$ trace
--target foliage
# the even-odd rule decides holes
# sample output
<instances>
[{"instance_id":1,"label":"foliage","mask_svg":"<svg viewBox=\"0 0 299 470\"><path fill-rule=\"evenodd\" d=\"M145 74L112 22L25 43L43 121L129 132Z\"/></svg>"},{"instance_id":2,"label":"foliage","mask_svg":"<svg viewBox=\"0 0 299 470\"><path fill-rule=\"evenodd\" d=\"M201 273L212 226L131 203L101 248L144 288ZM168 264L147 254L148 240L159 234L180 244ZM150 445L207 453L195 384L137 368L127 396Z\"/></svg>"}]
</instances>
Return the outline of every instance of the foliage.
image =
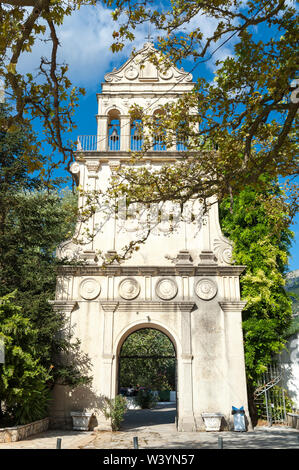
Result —
<instances>
[{"instance_id":1,"label":"foliage","mask_svg":"<svg viewBox=\"0 0 299 470\"><path fill-rule=\"evenodd\" d=\"M294 6L285 0L268 0L250 1L233 0L204 2L197 0L177 0L163 2L153 8L152 1L122 0L102 0L106 5L113 8L112 16L116 22L116 29L111 35L112 51L122 50L125 40L134 41L138 25L148 21L159 33L157 49L166 56L152 54L149 58L163 69L168 67L171 61L175 63L185 60L194 60L193 71L201 64L209 62L218 51L230 42L234 47L234 52L221 62L216 63L217 68L214 84L200 78L193 94L182 96L178 106L166 106L165 118L160 119L161 130L169 129L168 135L174 135L173 130L180 127L182 136L189 137L189 150L202 150L208 141L214 141L219 147L218 155L208 151L204 159L192 157L197 174L188 193L201 194L204 198L212 189L219 195L226 194L230 184L235 192L250 182L260 186L259 176L266 171L273 177L280 175L292 175L296 170L295 154L296 144L294 137L299 101L297 95L296 73L298 66L296 58L298 22ZM21 122L29 122L30 117L41 120L46 140L54 152L58 149L62 156L60 161L52 164L57 165L62 162L70 163L73 157L73 145L65 140L65 135L75 127L73 112L78 103L78 97L85 90L73 87L67 75L68 65L56 62L59 42L57 26L63 25L64 20L83 5L94 8L100 3L95 0L58 1L54 0L11 0L0 3L0 78L4 82L6 99L13 103L15 111L8 119L0 122L1 128L6 130ZM51 45L51 57L42 57L35 77L33 73L22 74L19 65L23 54L30 53L38 40L49 40ZM181 181L193 174L184 164L174 174L166 175L166 187L161 186L162 194L154 197L169 197L166 190L170 185L170 179ZM202 184L202 175L208 175L207 169L213 172L209 184ZM201 140L194 135L194 122L199 125ZM204 34L208 23L210 34Z\"/></svg>"},{"instance_id":2,"label":"foliage","mask_svg":"<svg viewBox=\"0 0 299 470\"><path fill-rule=\"evenodd\" d=\"M22 122L31 127L31 120L38 119L44 131L44 140L52 150L44 163L43 167L36 165L34 161L30 161L29 155L25 155L32 169L40 170L41 175L46 176L46 172L56 167L62 163L70 163L73 157L73 147L71 143L65 140L64 135L71 131L75 126L73 119L74 110L78 103L79 94L84 94L84 90L73 87L67 75L68 65L57 63L57 56L59 41L56 30L58 26L62 24L65 18L85 3L94 4L93 0L58 1L54 0L11 0L6 2L0 2L0 83L4 85L5 95L5 100L13 105L14 111L7 119L0 119L0 129L5 132L10 131ZM38 40L50 41L51 47L50 57L41 56L39 67L36 72L23 74L20 70L19 64L23 54L30 53ZM60 162L52 160L52 154L58 149L61 157ZM31 142L28 141L26 148L31 152Z\"/></svg>"},{"instance_id":3,"label":"foliage","mask_svg":"<svg viewBox=\"0 0 299 470\"><path fill-rule=\"evenodd\" d=\"M25 424L32 421L44 418L46 416L49 403L49 389L47 384L51 378L50 373L51 369L47 370L41 363L38 357L38 351L35 347L39 331L28 317L25 316L21 308L15 304L14 294L9 294L0 298L0 338L4 342L5 350L5 363L0 365L0 393L1 401L5 402L5 414L12 417L14 424ZM0 419L1 417L1 405L0 407Z\"/></svg>"},{"instance_id":4,"label":"foliage","mask_svg":"<svg viewBox=\"0 0 299 470\"><path fill-rule=\"evenodd\" d=\"M80 358L78 343L73 341L68 332L65 318L58 312L54 311L48 301L54 297L56 282L56 269L59 262L55 256L55 249L73 229L76 213L75 208L76 200L70 191L60 192L55 188L60 181L50 181L45 185L35 177L29 174L30 170L27 159L23 158L26 147L23 142L34 137L26 125L20 125L12 132L3 133L0 137L0 279L0 297L15 291L14 301L20 308L20 316L24 316L36 333L26 337L31 344L26 345L32 353L33 361L46 370L52 369L52 375L48 377L46 389L57 381L73 386L84 383L88 380L85 369L89 366L86 358ZM30 393L30 386L26 381L22 390L20 381L20 394ZM10 112L7 107L1 106L1 112L5 115ZM33 408L28 401L28 414L32 409L32 416L36 416ZM39 154L34 154L36 161L44 161ZM42 388L40 392L36 384L36 393L43 393ZM65 354L69 356L68 360L62 358ZM19 340L13 336L12 341Z\"/></svg>"},{"instance_id":5,"label":"foliage","mask_svg":"<svg viewBox=\"0 0 299 470\"><path fill-rule=\"evenodd\" d=\"M265 174L272 179L282 176L291 177L298 172L298 147L295 135L298 124L298 112L299 103L296 76L298 68L296 54L298 43L296 9L288 2L280 0L240 1L213 1L206 2L179 0L163 3L154 11L151 2L121 1L106 2L115 7L114 18L120 25L116 25L114 50L122 49L125 39L133 40L135 27L146 20L159 30L158 52L149 53L148 59L162 69L180 60L193 58L195 62L193 69L212 58L214 52L230 41L234 51L222 60L217 61L214 80L199 78L192 92L182 95L176 103L168 102L165 106L161 106L158 120L145 109L134 107L132 117L142 119L144 147L143 151L134 153L132 162L140 160L150 148L152 139L158 135L169 150L178 138L184 142L186 149L174 166L168 163L159 167L124 166L119 168L112 182L112 194L126 194L128 203L154 203L171 200L182 204L192 198L205 201L214 194L220 200L229 195L237 195L245 186L251 186L260 191L266 190ZM295 213L298 207L298 187L288 179L286 183ZM206 21L210 26L209 37L204 34Z\"/></svg>"},{"instance_id":6,"label":"foliage","mask_svg":"<svg viewBox=\"0 0 299 470\"><path fill-rule=\"evenodd\" d=\"M154 408L156 405L159 399L153 392L147 389L142 389L140 390L139 390L135 398L136 403L143 409L147 409Z\"/></svg>"},{"instance_id":7,"label":"foliage","mask_svg":"<svg viewBox=\"0 0 299 470\"><path fill-rule=\"evenodd\" d=\"M106 418L111 420L112 431L116 431L119 430L122 420L123 422L124 417L127 407L127 401L122 395L118 395L114 398L110 399L105 396L105 402L104 406L102 410Z\"/></svg>"},{"instance_id":8,"label":"foliage","mask_svg":"<svg viewBox=\"0 0 299 470\"><path fill-rule=\"evenodd\" d=\"M157 330L148 328L136 331L129 336L123 344L120 354L120 387L128 387L132 385L146 387L152 390L175 390L175 370L176 362L174 349L172 343L166 335Z\"/></svg>"},{"instance_id":9,"label":"foliage","mask_svg":"<svg viewBox=\"0 0 299 470\"><path fill-rule=\"evenodd\" d=\"M268 193L259 193L250 188L245 188L238 197L234 197L232 213L230 209L230 201L226 200L221 205L221 223L223 231L234 242L234 258L236 263L247 267L240 278L241 296L247 303L243 311L243 322L246 370L249 382L254 383L259 375L266 370L267 365L271 362L272 356L283 349L286 338L286 333L292 318L291 300L285 289L284 271L287 264L288 252L293 234L289 228L290 219L286 208L281 202L279 198L280 191L276 184L268 184ZM271 216L266 207L270 199L276 202Z\"/></svg>"},{"instance_id":10,"label":"foliage","mask_svg":"<svg viewBox=\"0 0 299 470\"><path fill-rule=\"evenodd\" d=\"M271 416L273 421L282 421L284 418L284 412L288 413L293 411L295 405L293 401L289 396L286 390L276 384L271 390L271 401L276 405L272 408L271 406ZM264 393L262 396L262 400L259 400L256 405L258 417L263 420L267 415L266 406L266 399ZM281 400L282 392L284 395L284 406Z\"/></svg>"},{"instance_id":11,"label":"foliage","mask_svg":"<svg viewBox=\"0 0 299 470\"><path fill-rule=\"evenodd\" d=\"M294 316L289 327L286 332L286 336L289 337L297 333L299 333L299 316L296 316L295 318Z\"/></svg>"}]
</instances>

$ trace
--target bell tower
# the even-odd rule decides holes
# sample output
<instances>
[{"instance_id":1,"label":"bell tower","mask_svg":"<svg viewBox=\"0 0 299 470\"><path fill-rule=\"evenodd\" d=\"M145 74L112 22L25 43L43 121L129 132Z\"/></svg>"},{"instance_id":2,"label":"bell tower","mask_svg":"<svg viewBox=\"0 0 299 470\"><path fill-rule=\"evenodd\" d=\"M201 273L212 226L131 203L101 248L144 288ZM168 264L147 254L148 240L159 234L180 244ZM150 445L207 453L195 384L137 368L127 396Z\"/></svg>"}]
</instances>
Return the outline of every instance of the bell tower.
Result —
<instances>
[{"instance_id":1,"label":"bell tower","mask_svg":"<svg viewBox=\"0 0 299 470\"><path fill-rule=\"evenodd\" d=\"M120 348L126 338L133 332L143 328L152 328L162 331L170 338L176 351L177 369L177 430L182 431L206 430L205 418L209 415L219 420L223 429L232 429L231 409L243 406L249 423L243 344L241 311L246 303L240 300L239 277L245 267L232 264L232 245L222 234L219 223L217 202L213 201L207 214L203 214L199 203L195 200L192 210L196 216L191 219L177 219L176 230L170 230L177 213L175 207L166 206L173 218L162 218L139 249L128 260L112 262L103 268L101 257L111 257L138 236L144 228L142 216L131 208L131 217L117 217L100 207L87 222L78 225L80 244L68 239L57 249L59 258L82 260L81 264L64 264L58 273L56 299L52 306L66 315L75 337L80 338L82 352L88 356L91 366L92 383L88 388L71 391L59 385L54 390L53 420L62 424L70 422L70 412L82 409L95 413L98 429L108 429L109 425L101 412L103 397L113 397L119 393L118 374ZM104 194L114 169L128 163L131 151L139 151L143 145L137 122L132 121L129 110L133 104L144 108L147 114L158 115L163 104L176 101L181 94L191 91L194 85L191 74L173 66L162 72L147 58L157 52L150 41L122 66L105 75L102 92L98 93L97 136L78 136L76 158L71 169L84 192ZM182 154L183 144L178 142L167 149L159 138L153 140L141 164L153 168L175 164ZM79 198L80 208L87 202L84 195ZM85 233L93 233L89 240Z\"/></svg>"}]
</instances>

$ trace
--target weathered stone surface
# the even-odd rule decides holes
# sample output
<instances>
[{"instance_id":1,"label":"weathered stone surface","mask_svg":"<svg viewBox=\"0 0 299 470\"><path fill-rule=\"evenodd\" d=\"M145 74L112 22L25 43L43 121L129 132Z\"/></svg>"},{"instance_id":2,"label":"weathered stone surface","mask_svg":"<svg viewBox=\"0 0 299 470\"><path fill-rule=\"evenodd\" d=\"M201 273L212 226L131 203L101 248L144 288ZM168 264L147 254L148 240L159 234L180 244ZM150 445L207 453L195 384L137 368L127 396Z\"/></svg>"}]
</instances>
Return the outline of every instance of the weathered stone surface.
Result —
<instances>
[{"instance_id":1,"label":"weathered stone surface","mask_svg":"<svg viewBox=\"0 0 299 470\"><path fill-rule=\"evenodd\" d=\"M43 432L47 430L49 426L49 417L44 419L27 424L9 428L0 428L0 442L3 443L20 441L25 439L32 435L37 434Z\"/></svg>"}]
</instances>

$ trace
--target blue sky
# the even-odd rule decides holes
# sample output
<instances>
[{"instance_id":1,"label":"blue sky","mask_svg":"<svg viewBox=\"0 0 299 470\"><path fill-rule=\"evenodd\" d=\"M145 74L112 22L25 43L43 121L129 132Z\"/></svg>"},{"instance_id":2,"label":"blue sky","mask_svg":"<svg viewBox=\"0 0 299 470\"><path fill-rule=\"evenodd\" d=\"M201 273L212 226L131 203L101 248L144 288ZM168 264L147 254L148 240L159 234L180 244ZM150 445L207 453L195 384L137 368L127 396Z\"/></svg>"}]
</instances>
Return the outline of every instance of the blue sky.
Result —
<instances>
[{"instance_id":1,"label":"blue sky","mask_svg":"<svg viewBox=\"0 0 299 470\"><path fill-rule=\"evenodd\" d=\"M135 31L136 39L133 44L126 46L122 52L113 55L110 49L112 39L111 35L115 27L110 10L99 3L97 7L85 6L71 16L66 18L62 27L58 28L58 33L61 46L59 50L59 61L67 63L69 67L68 75L74 86L85 87L86 95L81 97L79 107L76 111L74 118L77 125L76 131L67 137L76 140L77 135L96 135L96 122L97 106L96 93L101 92L101 84L104 80L104 74L119 66L127 60L133 47L140 49L146 41L148 33L148 25L142 25ZM224 58L228 55L233 53L233 39L218 50L212 59L196 67L193 73L194 81L198 76L203 76L209 81L213 80L216 60ZM49 43L39 42L30 54L24 54L19 65L21 72L31 72L37 69L41 55L49 55ZM299 216L298 213L292 228L295 234L289 265L290 270L299 269ZM189 24L190 30L194 22L200 22L204 35L208 36L215 25L215 20L197 17ZM193 62L185 61L183 65L186 71L190 71L194 66ZM155 33L151 30L151 35L155 37ZM217 44L212 47L217 48Z\"/></svg>"}]
</instances>

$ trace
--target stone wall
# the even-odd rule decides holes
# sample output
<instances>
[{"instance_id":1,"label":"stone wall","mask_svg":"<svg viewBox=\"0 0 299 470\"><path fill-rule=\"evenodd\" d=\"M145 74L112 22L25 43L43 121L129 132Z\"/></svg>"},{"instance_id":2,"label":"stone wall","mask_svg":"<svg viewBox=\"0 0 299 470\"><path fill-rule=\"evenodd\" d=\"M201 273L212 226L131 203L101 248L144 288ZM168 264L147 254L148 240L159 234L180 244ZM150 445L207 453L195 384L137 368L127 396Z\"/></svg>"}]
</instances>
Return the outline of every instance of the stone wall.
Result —
<instances>
[{"instance_id":1,"label":"stone wall","mask_svg":"<svg viewBox=\"0 0 299 470\"><path fill-rule=\"evenodd\" d=\"M29 436L43 432L47 430L49 426L49 418L44 418L44 419L23 425L12 427L0 428L0 443L16 442L17 441L23 440L29 437Z\"/></svg>"}]
</instances>

